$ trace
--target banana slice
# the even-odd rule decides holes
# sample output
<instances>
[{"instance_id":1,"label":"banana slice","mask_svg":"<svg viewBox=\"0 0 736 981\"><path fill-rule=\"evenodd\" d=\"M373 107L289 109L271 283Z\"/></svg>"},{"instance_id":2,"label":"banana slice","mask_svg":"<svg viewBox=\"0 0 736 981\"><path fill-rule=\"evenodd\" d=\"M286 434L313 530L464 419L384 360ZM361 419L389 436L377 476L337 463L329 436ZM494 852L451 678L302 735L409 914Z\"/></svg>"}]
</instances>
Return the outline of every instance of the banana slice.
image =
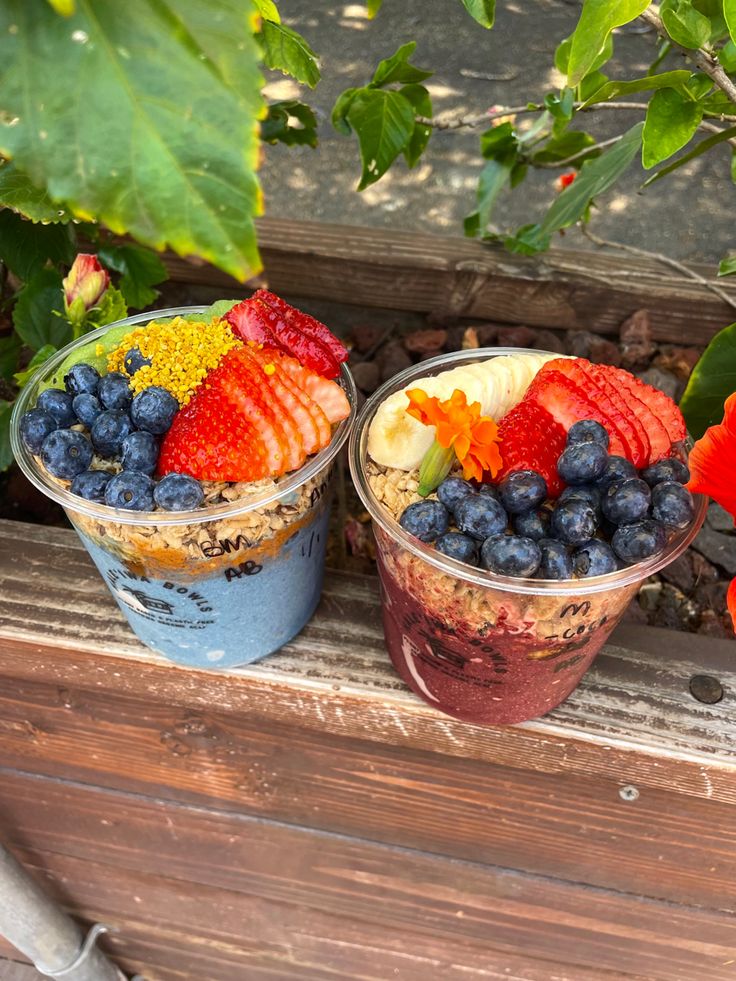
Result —
<instances>
[{"instance_id":1,"label":"banana slice","mask_svg":"<svg viewBox=\"0 0 736 981\"><path fill-rule=\"evenodd\" d=\"M368 455L379 465L410 471L418 467L434 440L435 427L424 425L406 412L408 402L406 391L410 388L421 388L429 395L448 400L456 389L464 391L469 403L480 402L483 414L490 416L497 422L522 398L537 372L548 361L560 356L543 354L518 354L494 357L482 362L458 366L439 375L417 379L404 389L389 396L378 408L369 428L367 444Z\"/></svg>"}]
</instances>

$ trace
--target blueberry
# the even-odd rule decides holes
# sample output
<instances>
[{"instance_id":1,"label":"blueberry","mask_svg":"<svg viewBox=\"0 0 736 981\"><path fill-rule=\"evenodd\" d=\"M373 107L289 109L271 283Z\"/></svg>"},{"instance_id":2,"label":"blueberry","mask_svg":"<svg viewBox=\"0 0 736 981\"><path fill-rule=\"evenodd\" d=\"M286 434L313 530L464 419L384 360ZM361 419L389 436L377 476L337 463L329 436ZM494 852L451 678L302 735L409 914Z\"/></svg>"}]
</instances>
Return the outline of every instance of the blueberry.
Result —
<instances>
[{"instance_id":1,"label":"blueberry","mask_svg":"<svg viewBox=\"0 0 736 981\"><path fill-rule=\"evenodd\" d=\"M105 503L105 489L111 478L111 474L100 470L86 470L76 476L72 482L70 489L72 493L85 499L99 503Z\"/></svg>"},{"instance_id":2,"label":"blueberry","mask_svg":"<svg viewBox=\"0 0 736 981\"><path fill-rule=\"evenodd\" d=\"M484 568L497 574L524 578L533 576L538 569L541 561L541 552L538 544L531 539L515 535L496 534L486 539L481 548L481 562Z\"/></svg>"},{"instance_id":3,"label":"blueberry","mask_svg":"<svg viewBox=\"0 0 736 981\"><path fill-rule=\"evenodd\" d=\"M129 350L124 356L123 362L126 371L129 376L133 376L139 369L145 366L150 366L152 363L151 359L144 357L139 349L135 347Z\"/></svg>"},{"instance_id":4,"label":"blueberry","mask_svg":"<svg viewBox=\"0 0 736 981\"><path fill-rule=\"evenodd\" d=\"M448 531L449 521L449 512L443 503L437 500L424 500L413 503L406 508L399 519L400 525L410 534L425 542L431 542Z\"/></svg>"},{"instance_id":5,"label":"blueberry","mask_svg":"<svg viewBox=\"0 0 736 981\"><path fill-rule=\"evenodd\" d=\"M455 507L460 500L475 492L469 482L457 476L449 476L441 483L437 489L437 497L450 511L454 511Z\"/></svg>"},{"instance_id":6,"label":"blueberry","mask_svg":"<svg viewBox=\"0 0 736 981\"><path fill-rule=\"evenodd\" d=\"M62 390L53 388L44 390L38 397L36 407L47 412L55 418L59 427L65 428L75 424L77 420L72 407L73 397Z\"/></svg>"},{"instance_id":7,"label":"blueberry","mask_svg":"<svg viewBox=\"0 0 736 981\"><path fill-rule=\"evenodd\" d=\"M121 444L121 460L123 471L135 471L151 475L155 470L159 454L158 439L151 434L143 431L129 433L123 440Z\"/></svg>"},{"instance_id":8,"label":"blueberry","mask_svg":"<svg viewBox=\"0 0 736 981\"><path fill-rule=\"evenodd\" d=\"M550 517L550 513L545 510L535 510L537 509L516 514L512 518L512 524L515 534L537 541L547 536Z\"/></svg>"},{"instance_id":9,"label":"blueberry","mask_svg":"<svg viewBox=\"0 0 736 981\"><path fill-rule=\"evenodd\" d=\"M435 546L438 551L456 560L470 565L477 566L478 560L478 543L473 539L458 532L450 531L438 538Z\"/></svg>"},{"instance_id":10,"label":"blueberry","mask_svg":"<svg viewBox=\"0 0 736 981\"><path fill-rule=\"evenodd\" d=\"M576 575L583 577L588 577L606 574L615 571L618 566L616 557L609 544L598 539L593 539L579 546L575 551L572 558Z\"/></svg>"},{"instance_id":11,"label":"blueberry","mask_svg":"<svg viewBox=\"0 0 736 981\"><path fill-rule=\"evenodd\" d=\"M204 499L204 493L200 482L187 474L169 473L154 488L154 501L160 507L169 511L181 511L192 510L200 506Z\"/></svg>"},{"instance_id":12,"label":"blueberry","mask_svg":"<svg viewBox=\"0 0 736 981\"><path fill-rule=\"evenodd\" d=\"M587 484L597 479L604 471L608 457L606 449L602 444L595 442L582 442L568 445L559 458L557 465L557 471L564 482L571 485Z\"/></svg>"},{"instance_id":13,"label":"blueberry","mask_svg":"<svg viewBox=\"0 0 736 981\"><path fill-rule=\"evenodd\" d=\"M651 492L649 486L641 479L635 477L611 483L606 490L602 498L601 507L604 516L615 525L628 524L637 521L646 516L651 502Z\"/></svg>"},{"instance_id":14,"label":"blueberry","mask_svg":"<svg viewBox=\"0 0 736 981\"><path fill-rule=\"evenodd\" d=\"M91 439L96 452L101 456L111 458L120 454L123 441L133 430L133 425L127 413L121 410L111 409L101 413L94 422L91 428Z\"/></svg>"},{"instance_id":15,"label":"blueberry","mask_svg":"<svg viewBox=\"0 0 736 981\"><path fill-rule=\"evenodd\" d=\"M661 460L642 471L641 476L651 487L663 481L674 481L683 484L687 483L690 478L690 472L688 466L676 457L670 457Z\"/></svg>"},{"instance_id":16,"label":"blueberry","mask_svg":"<svg viewBox=\"0 0 736 981\"><path fill-rule=\"evenodd\" d=\"M481 495L487 495L499 501L499 496L498 489L493 484L487 483L480 483L477 487L477 492Z\"/></svg>"},{"instance_id":17,"label":"blueberry","mask_svg":"<svg viewBox=\"0 0 736 981\"><path fill-rule=\"evenodd\" d=\"M584 419L573 424L570 428L567 435L567 441L568 445L587 442L594 442L599 443L608 449L609 443L609 435L605 428L595 420L589 419Z\"/></svg>"},{"instance_id":18,"label":"blueberry","mask_svg":"<svg viewBox=\"0 0 736 981\"><path fill-rule=\"evenodd\" d=\"M58 429L59 425L55 417L43 409L36 407L23 414L20 421L19 432L23 442L30 452L38 454L45 439L48 435Z\"/></svg>"},{"instance_id":19,"label":"blueberry","mask_svg":"<svg viewBox=\"0 0 736 981\"><path fill-rule=\"evenodd\" d=\"M595 510L588 501L572 498L557 504L552 513L550 524L550 529L552 536L567 544L581 544L594 536L597 529L597 522ZM577 444L585 446L591 446L597 444Z\"/></svg>"},{"instance_id":20,"label":"blueberry","mask_svg":"<svg viewBox=\"0 0 736 981\"><path fill-rule=\"evenodd\" d=\"M541 555L540 566L538 572L538 578L553 580L563 580L573 578L573 564L572 559L567 548L563 543L553 539L543 539L538 542Z\"/></svg>"},{"instance_id":21,"label":"blueberry","mask_svg":"<svg viewBox=\"0 0 736 981\"><path fill-rule=\"evenodd\" d=\"M607 459L605 468L596 481L597 485L604 489L612 482L638 476L637 470L631 461L623 457L615 455L610 455Z\"/></svg>"},{"instance_id":22,"label":"blueberry","mask_svg":"<svg viewBox=\"0 0 736 981\"><path fill-rule=\"evenodd\" d=\"M479 495L469 496L460 501L455 510L455 517L457 526L460 531L480 541L505 530L508 522L508 517L502 505L491 495Z\"/></svg>"},{"instance_id":23,"label":"blueberry","mask_svg":"<svg viewBox=\"0 0 736 981\"><path fill-rule=\"evenodd\" d=\"M501 481L498 488L501 501L507 512L514 514L531 510L541 504L547 496L547 485L543 476L533 470L519 470L511 473Z\"/></svg>"},{"instance_id":24,"label":"blueberry","mask_svg":"<svg viewBox=\"0 0 736 981\"><path fill-rule=\"evenodd\" d=\"M164 388L157 386L150 386L135 396L131 409L131 416L136 428L147 431L156 435L161 435L167 432L179 407L177 400Z\"/></svg>"},{"instance_id":25,"label":"blueberry","mask_svg":"<svg viewBox=\"0 0 736 981\"><path fill-rule=\"evenodd\" d=\"M64 382L67 393L73 397L84 393L89 394L95 394L100 380L100 375L96 368L86 363L79 363L72 366L69 371L64 377Z\"/></svg>"},{"instance_id":26,"label":"blueberry","mask_svg":"<svg viewBox=\"0 0 736 981\"><path fill-rule=\"evenodd\" d=\"M61 429L48 434L42 445L40 455L45 468L56 478L71 479L87 469L93 457L93 449L89 441L82 433L71 430Z\"/></svg>"},{"instance_id":27,"label":"blueberry","mask_svg":"<svg viewBox=\"0 0 736 981\"><path fill-rule=\"evenodd\" d=\"M664 526L651 519L646 519L635 523L620 526L615 533L611 543L614 551L620 559L627 563L633 563L650 557L661 551L666 546L667 536Z\"/></svg>"},{"instance_id":28,"label":"blueberry","mask_svg":"<svg viewBox=\"0 0 736 981\"><path fill-rule=\"evenodd\" d=\"M684 528L688 526L693 518L695 510L692 494L680 483L673 480L659 482L651 489L652 517L665 525L677 528Z\"/></svg>"},{"instance_id":29,"label":"blueberry","mask_svg":"<svg viewBox=\"0 0 736 981\"><path fill-rule=\"evenodd\" d=\"M563 502L567 500L573 499L586 500L594 509L598 517L600 515L601 495L601 491L598 486L591 484L584 484L565 488L560 495L558 501Z\"/></svg>"},{"instance_id":30,"label":"blueberry","mask_svg":"<svg viewBox=\"0 0 736 981\"><path fill-rule=\"evenodd\" d=\"M103 412L103 408L97 397L93 394L87 393L82 393L74 397L72 404L75 413L79 421L90 429L96 418Z\"/></svg>"},{"instance_id":31,"label":"blueberry","mask_svg":"<svg viewBox=\"0 0 736 981\"><path fill-rule=\"evenodd\" d=\"M144 474L132 471L124 471L111 478L105 489L105 503L111 507L128 510L147 511L154 510L154 482L150 477Z\"/></svg>"},{"instance_id":32,"label":"blueberry","mask_svg":"<svg viewBox=\"0 0 736 981\"><path fill-rule=\"evenodd\" d=\"M132 394L127 378L121 372L111 372L101 378L98 387L98 397L106 409L128 409L130 405Z\"/></svg>"}]
</instances>

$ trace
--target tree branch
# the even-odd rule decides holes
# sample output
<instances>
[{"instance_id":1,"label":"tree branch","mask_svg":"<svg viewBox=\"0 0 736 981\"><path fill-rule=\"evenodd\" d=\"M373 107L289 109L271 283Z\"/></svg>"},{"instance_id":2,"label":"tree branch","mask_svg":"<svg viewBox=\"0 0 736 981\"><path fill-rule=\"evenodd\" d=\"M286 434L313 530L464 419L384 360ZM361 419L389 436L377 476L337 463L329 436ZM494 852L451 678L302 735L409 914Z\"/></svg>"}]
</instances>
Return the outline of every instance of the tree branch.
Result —
<instances>
[{"instance_id":1,"label":"tree branch","mask_svg":"<svg viewBox=\"0 0 736 981\"><path fill-rule=\"evenodd\" d=\"M601 142L589 145L576 153L562 160L551 162L535 162L534 166L538 168L545 168L554 169L568 165L596 150L601 150L618 142L622 137L620 135Z\"/></svg>"},{"instance_id":2,"label":"tree branch","mask_svg":"<svg viewBox=\"0 0 736 981\"><path fill-rule=\"evenodd\" d=\"M719 287L682 263L662 253L654 252L637 247L604 239L593 233L585 224L581 223L580 227L581 233L597 246L611 248L638 256L653 259L671 267L689 278L694 280L712 292L732 308L736 310L736 300L730 296Z\"/></svg>"},{"instance_id":3,"label":"tree branch","mask_svg":"<svg viewBox=\"0 0 736 981\"><path fill-rule=\"evenodd\" d=\"M653 26L662 38L670 41L673 48L677 49L703 72L711 78L715 85L723 91L732 102L736 103L736 86L712 53L701 48L693 50L687 48L672 40L667 33L661 18L658 5L652 4L639 16Z\"/></svg>"}]
</instances>

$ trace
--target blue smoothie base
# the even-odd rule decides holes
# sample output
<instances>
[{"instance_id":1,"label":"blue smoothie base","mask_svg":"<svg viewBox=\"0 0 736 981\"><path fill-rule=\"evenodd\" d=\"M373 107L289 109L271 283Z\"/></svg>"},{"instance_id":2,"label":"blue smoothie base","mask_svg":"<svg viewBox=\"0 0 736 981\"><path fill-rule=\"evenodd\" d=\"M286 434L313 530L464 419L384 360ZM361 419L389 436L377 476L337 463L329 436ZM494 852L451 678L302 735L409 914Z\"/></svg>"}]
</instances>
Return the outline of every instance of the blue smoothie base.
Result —
<instances>
[{"instance_id":1,"label":"blue smoothie base","mask_svg":"<svg viewBox=\"0 0 736 981\"><path fill-rule=\"evenodd\" d=\"M202 669L223 669L252 663L277 650L297 635L314 613L321 594L330 507L323 506L317 509L313 520L300 527L275 556L256 547L233 556L230 563L205 577L154 578L131 572L119 558L76 530L137 637L149 648L182 665Z\"/></svg>"}]
</instances>

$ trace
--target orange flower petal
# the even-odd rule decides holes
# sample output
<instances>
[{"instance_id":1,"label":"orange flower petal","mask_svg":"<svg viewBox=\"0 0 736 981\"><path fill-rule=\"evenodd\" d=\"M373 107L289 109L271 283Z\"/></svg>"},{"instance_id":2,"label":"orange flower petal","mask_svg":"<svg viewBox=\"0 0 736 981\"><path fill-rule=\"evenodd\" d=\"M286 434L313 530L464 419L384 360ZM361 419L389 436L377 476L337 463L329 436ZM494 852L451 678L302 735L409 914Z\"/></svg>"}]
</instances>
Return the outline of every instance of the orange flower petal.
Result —
<instances>
[{"instance_id":1,"label":"orange flower petal","mask_svg":"<svg viewBox=\"0 0 736 981\"><path fill-rule=\"evenodd\" d=\"M727 606L732 619L734 630L736 630L736 578L731 581L727 594Z\"/></svg>"},{"instance_id":2,"label":"orange flower petal","mask_svg":"<svg viewBox=\"0 0 736 981\"><path fill-rule=\"evenodd\" d=\"M726 412L723 423L709 428L701 439L696 442L689 456L688 463L691 473L691 478L687 485L689 490L708 495L724 507L732 516L736 517L736 399L732 395L726 404Z\"/></svg>"}]
</instances>

